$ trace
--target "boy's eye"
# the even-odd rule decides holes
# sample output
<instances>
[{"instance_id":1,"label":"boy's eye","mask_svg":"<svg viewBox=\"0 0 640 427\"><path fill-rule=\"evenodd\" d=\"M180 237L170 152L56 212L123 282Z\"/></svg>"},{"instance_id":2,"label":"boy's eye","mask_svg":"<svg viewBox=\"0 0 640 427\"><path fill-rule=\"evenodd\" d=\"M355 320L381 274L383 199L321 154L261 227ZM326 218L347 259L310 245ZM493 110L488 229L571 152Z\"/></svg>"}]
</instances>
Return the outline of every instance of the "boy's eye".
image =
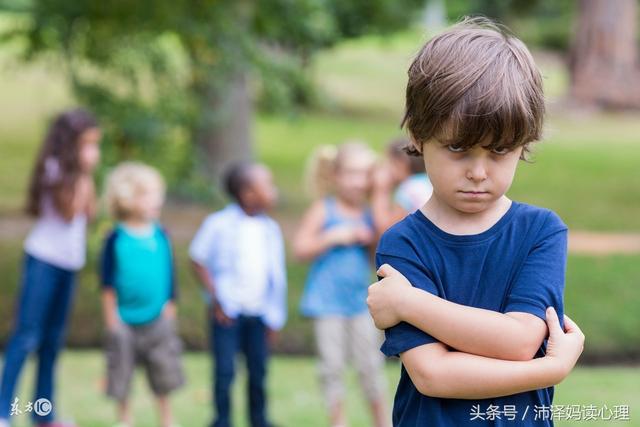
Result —
<instances>
[{"instance_id":1,"label":"boy's eye","mask_svg":"<svg viewBox=\"0 0 640 427\"><path fill-rule=\"evenodd\" d=\"M456 153L460 153L466 151L464 147L457 146L453 145L447 145L447 149L452 152Z\"/></svg>"},{"instance_id":2,"label":"boy's eye","mask_svg":"<svg viewBox=\"0 0 640 427\"><path fill-rule=\"evenodd\" d=\"M493 153L499 155L504 155L510 152L511 150L507 148L495 148L490 151Z\"/></svg>"}]
</instances>

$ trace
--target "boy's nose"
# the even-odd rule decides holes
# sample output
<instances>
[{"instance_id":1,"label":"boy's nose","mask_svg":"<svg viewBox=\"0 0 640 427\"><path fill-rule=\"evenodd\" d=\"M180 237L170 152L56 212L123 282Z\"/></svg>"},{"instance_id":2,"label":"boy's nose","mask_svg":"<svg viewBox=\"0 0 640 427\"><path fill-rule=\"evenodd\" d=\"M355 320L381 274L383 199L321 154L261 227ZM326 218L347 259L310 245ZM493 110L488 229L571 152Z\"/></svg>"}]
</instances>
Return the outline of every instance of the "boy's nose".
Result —
<instances>
[{"instance_id":1,"label":"boy's nose","mask_svg":"<svg viewBox=\"0 0 640 427\"><path fill-rule=\"evenodd\" d=\"M486 168L482 161L474 161L469 167L466 174L467 179L477 182L483 181L487 179L487 173Z\"/></svg>"}]
</instances>

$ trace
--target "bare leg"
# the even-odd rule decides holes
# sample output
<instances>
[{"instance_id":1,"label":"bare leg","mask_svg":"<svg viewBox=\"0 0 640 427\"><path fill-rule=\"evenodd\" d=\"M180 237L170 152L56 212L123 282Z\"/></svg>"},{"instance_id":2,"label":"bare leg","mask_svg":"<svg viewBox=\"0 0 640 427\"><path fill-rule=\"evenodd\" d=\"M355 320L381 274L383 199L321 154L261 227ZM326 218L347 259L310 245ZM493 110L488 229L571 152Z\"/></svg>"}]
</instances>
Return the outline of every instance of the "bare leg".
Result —
<instances>
[{"instance_id":1,"label":"bare leg","mask_svg":"<svg viewBox=\"0 0 640 427\"><path fill-rule=\"evenodd\" d=\"M173 420L171 408L168 396L164 395L165 396L158 396L157 401L160 418L160 423L161 427L169 427L173 424Z\"/></svg>"},{"instance_id":2,"label":"bare leg","mask_svg":"<svg viewBox=\"0 0 640 427\"><path fill-rule=\"evenodd\" d=\"M122 400L118 401L118 406L117 410L118 414L117 414L119 422L126 426L131 427L132 425L132 418L130 410L129 402L126 398Z\"/></svg>"},{"instance_id":3,"label":"bare leg","mask_svg":"<svg viewBox=\"0 0 640 427\"><path fill-rule=\"evenodd\" d=\"M383 399L375 399L370 402L371 409L372 415L374 419L374 427L388 427L391 425L389 419L387 415L387 410L386 405Z\"/></svg>"},{"instance_id":4,"label":"bare leg","mask_svg":"<svg viewBox=\"0 0 640 427\"><path fill-rule=\"evenodd\" d=\"M330 415L331 427L347 427L347 422L345 414L344 405L344 401L336 401L332 407L330 411Z\"/></svg>"}]
</instances>

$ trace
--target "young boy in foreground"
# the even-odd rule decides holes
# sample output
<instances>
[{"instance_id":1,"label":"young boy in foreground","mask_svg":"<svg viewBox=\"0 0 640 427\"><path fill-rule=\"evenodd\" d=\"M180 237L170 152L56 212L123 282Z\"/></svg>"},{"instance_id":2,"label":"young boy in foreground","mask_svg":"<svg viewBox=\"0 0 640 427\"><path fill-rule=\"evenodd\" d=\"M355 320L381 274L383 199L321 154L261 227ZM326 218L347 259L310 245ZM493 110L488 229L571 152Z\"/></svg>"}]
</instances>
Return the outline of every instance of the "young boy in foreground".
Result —
<instances>
[{"instance_id":1,"label":"young boy in foreground","mask_svg":"<svg viewBox=\"0 0 640 427\"><path fill-rule=\"evenodd\" d=\"M388 356L399 355L403 365L393 409L393 426L475 426L490 425L553 426L548 410L553 400L553 386L568 375L581 353L585 336L571 320L562 316L567 227L552 211L509 200L505 195L512 182L519 159L525 158L530 144L541 137L544 109L541 77L524 43L486 20L465 21L432 39L422 48L409 69L404 123L411 139L410 153L424 156L426 170L433 184L433 195L427 203L383 234L375 257L382 280L370 286L368 304L377 326L386 330L382 351Z\"/></svg>"}]
</instances>

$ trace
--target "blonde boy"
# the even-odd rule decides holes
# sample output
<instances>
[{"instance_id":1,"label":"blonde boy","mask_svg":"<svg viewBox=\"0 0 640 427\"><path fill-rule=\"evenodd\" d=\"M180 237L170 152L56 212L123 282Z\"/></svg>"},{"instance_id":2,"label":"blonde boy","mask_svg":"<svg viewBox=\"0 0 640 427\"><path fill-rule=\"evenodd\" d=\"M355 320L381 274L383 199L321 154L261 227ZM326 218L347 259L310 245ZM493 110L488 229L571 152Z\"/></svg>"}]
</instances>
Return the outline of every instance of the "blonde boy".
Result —
<instances>
[{"instance_id":1,"label":"blonde boy","mask_svg":"<svg viewBox=\"0 0 640 427\"><path fill-rule=\"evenodd\" d=\"M172 425L172 415L168 396L185 382L180 361L181 343L176 332L175 318L176 314L175 301L177 293L171 243L167 234L158 222L165 191L165 184L160 174L155 169L143 164L130 162L121 164L109 175L107 183L107 202L117 224L105 240L101 261L101 273L104 319L107 330L106 348L108 369L107 395L117 400L120 426L132 426L132 421L129 406L130 381L137 363L144 365L151 388L157 400L161 426L168 427Z\"/></svg>"}]
</instances>

